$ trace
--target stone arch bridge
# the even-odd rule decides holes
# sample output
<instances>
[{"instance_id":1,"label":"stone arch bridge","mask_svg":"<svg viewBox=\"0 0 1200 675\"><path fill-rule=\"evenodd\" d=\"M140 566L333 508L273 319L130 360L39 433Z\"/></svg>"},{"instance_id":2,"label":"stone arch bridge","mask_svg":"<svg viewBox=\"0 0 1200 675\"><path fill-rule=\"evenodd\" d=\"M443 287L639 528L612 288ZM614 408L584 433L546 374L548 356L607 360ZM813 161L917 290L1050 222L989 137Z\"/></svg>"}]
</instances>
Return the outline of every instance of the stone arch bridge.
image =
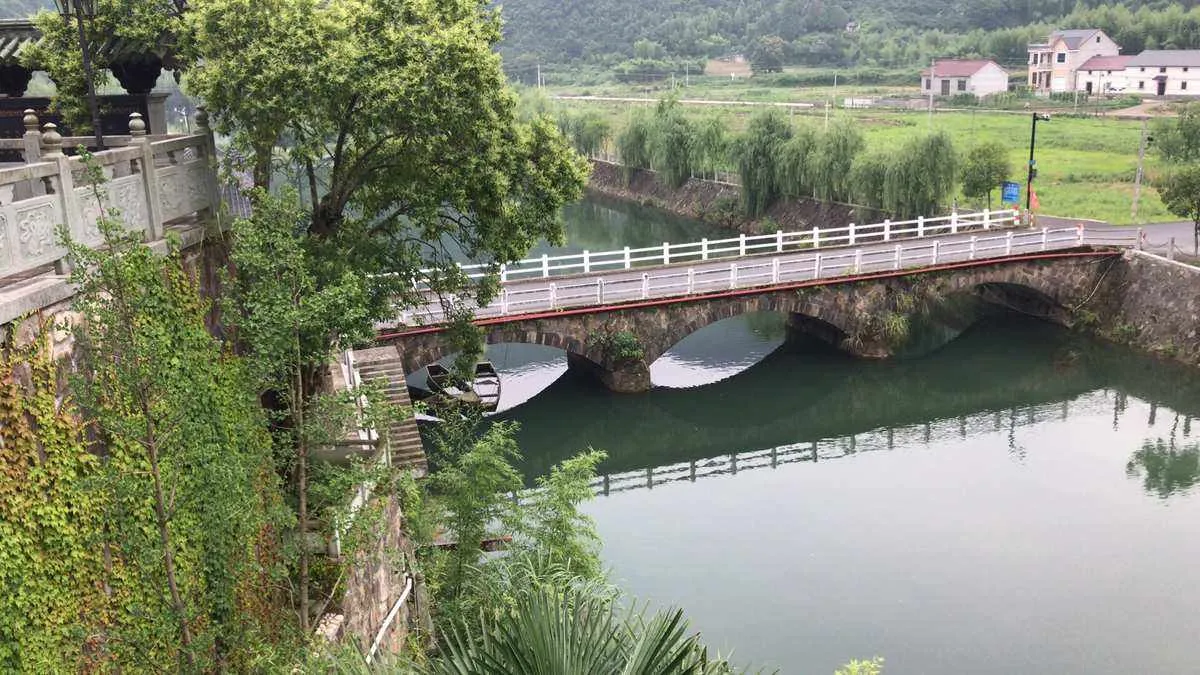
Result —
<instances>
[{"instance_id":1,"label":"stone arch bridge","mask_svg":"<svg viewBox=\"0 0 1200 675\"><path fill-rule=\"evenodd\" d=\"M1111 249L1079 249L1057 252L828 279L772 287L745 289L614 305L480 319L488 344L528 343L565 349L571 367L590 370L613 391L636 392L650 388L648 365L685 337L713 323L750 312L768 311L788 314L790 331L819 339L846 352L865 358L887 358L902 340L908 318L951 296L967 294L986 302L1070 326L1075 313L1092 299L1110 267L1119 260L1120 251ZM414 372L446 355L448 348L438 326L381 333L378 343L396 346L407 372ZM616 335L635 339L642 353L641 358L622 358L614 349Z\"/></svg>"}]
</instances>

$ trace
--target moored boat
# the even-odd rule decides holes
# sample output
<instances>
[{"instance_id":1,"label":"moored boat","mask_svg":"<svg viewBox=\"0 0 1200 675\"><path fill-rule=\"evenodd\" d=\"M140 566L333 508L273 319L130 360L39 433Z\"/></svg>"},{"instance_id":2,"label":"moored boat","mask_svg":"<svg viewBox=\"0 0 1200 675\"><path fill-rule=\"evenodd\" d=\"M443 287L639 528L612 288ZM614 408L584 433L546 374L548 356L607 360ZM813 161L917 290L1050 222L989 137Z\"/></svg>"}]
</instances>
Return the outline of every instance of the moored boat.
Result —
<instances>
[{"instance_id":1,"label":"moored boat","mask_svg":"<svg viewBox=\"0 0 1200 675\"><path fill-rule=\"evenodd\" d=\"M465 404L478 406L487 412L495 411L498 406L501 388L499 374L490 362L484 361L476 364L472 381L468 382L456 377L445 367L435 363L427 366L428 386L434 394L448 397Z\"/></svg>"}]
</instances>

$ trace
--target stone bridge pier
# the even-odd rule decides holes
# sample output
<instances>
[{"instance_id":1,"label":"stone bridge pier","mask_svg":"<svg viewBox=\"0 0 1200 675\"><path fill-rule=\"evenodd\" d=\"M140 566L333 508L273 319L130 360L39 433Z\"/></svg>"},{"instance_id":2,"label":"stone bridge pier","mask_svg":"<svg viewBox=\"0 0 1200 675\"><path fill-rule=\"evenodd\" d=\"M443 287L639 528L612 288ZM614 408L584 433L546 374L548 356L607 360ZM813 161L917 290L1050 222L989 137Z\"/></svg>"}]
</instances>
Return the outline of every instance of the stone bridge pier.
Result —
<instances>
[{"instance_id":1,"label":"stone bridge pier","mask_svg":"<svg viewBox=\"0 0 1200 675\"><path fill-rule=\"evenodd\" d=\"M868 279L833 280L797 288L740 291L712 296L675 299L627 307L580 310L533 318L494 321L484 326L488 344L517 343L540 344L565 350L570 369L590 373L616 393L644 392L651 387L649 365L687 336L714 323L750 312L775 312L787 315L790 336L814 338L857 357L876 359L890 358L907 338L910 318L936 310L952 297L969 296L982 302L1070 326L1074 310L1089 300L1103 280L1105 270L1120 260L1110 253L1060 258L1010 261L951 270L882 275ZM399 345L406 370L411 373L446 355L447 347L438 331L382 337L380 341ZM975 317L957 317L964 329Z\"/></svg>"}]
</instances>

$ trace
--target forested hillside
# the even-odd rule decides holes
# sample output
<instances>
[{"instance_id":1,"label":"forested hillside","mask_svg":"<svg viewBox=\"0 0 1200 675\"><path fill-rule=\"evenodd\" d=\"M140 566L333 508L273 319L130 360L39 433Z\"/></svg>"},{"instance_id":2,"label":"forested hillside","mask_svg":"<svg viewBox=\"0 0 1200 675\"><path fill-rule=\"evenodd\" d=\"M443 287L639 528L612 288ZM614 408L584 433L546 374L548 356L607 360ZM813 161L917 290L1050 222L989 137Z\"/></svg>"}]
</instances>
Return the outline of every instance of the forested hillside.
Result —
<instances>
[{"instance_id":1,"label":"forested hillside","mask_svg":"<svg viewBox=\"0 0 1200 675\"><path fill-rule=\"evenodd\" d=\"M54 5L53 0L0 0L0 19L26 18L33 15L40 9L44 8L49 9L53 9Z\"/></svg>"},{"instance_id":2,"label":"forested hillside","mask_svg":"<svg viewBox=\"0 0 1200 675\"><path fill-rule=\"evenodd\" d=\"M1056 27L1099 27L1110 33L1130 54L1146 48L1200 48L1200 0L1104 2L1097 0L782 0L502 0L502 11L506 24L502 49L512 69L534 64L590 63L608 66L630 59L653 60L667 64L734 53L754 54L771 49L786 63L845 66L914 66L936 56L986 56L1013 63L1024 62L1026 43Z\"/></svg>"}]
</instances>

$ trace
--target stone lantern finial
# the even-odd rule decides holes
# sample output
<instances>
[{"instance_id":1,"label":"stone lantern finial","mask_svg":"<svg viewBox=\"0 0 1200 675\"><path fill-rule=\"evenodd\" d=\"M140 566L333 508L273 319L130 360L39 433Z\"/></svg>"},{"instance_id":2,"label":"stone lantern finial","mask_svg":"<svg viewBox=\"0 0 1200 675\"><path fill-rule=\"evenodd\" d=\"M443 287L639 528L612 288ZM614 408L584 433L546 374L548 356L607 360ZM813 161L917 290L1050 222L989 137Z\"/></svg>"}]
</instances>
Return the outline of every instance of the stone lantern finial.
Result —
<instances>
[{"instance_id":1,"label":"stone lantern finial","mask_svg":"<svg viewBox=\"0 0 1200 675\"><path fill-rule=\"evenodd\" d=\"M23 112L23 123L27 134L38 132L40 124L35 110L31 109L25 109Z\"/></svg>"},{"instance_id":2,"label":"stone lantern finial","mask_svg":"<svg viewBox=\"0 0 1200 675\"><path fill-rule=\"evenodd\" d=\"M48 123L43 126L43 134L41 140L42 146L44 151L43 155L47 157L58 157L63 155L62 150L63 139L54 123Z\"/></svg>"},{"instance_id":3,"label":"stone lantern finial","mask_svg":"<svg viewBox=\"0 0 1200 675\"><path fill-rule=\"evenodd\" d=\"M209 124L210 121L208 112L204 106L198 106L196 112L196 123L199 131L203 133L207 133L210 131Z\"/></svg>"},{"instance_id":4,"label":"stone lantern finial","mask_svg":"<svg viewBox=\"0 0 1200 675\"><path fill-rule=\"evenodd\" d=\"M145 136L147 132L147 126L140 113L136 112L130 113L129 127L130 135L136 138Z\"/></svg>"}]
</instances>

